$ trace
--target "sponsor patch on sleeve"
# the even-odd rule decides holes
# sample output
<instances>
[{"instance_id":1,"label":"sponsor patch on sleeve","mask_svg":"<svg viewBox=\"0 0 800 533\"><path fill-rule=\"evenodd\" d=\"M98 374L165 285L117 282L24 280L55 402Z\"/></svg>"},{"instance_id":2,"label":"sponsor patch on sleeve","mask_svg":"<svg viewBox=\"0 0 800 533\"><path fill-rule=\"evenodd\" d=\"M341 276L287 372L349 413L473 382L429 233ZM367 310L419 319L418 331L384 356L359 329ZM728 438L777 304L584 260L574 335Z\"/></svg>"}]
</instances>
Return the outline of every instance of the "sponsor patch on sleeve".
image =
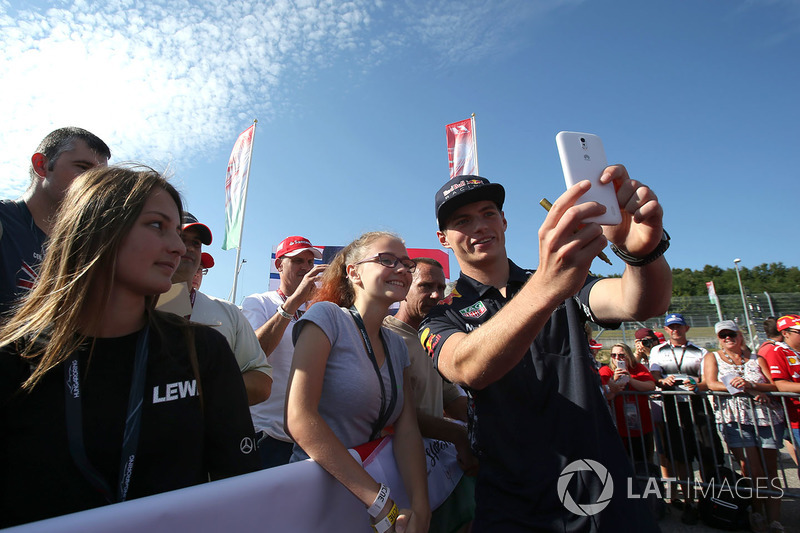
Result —
<instances>
[{"instance_id":1,"label":"sponsor patch on sleeve","mask_svg":"<svg viewBox=\"0 0 800 533\"><path fill-rule=\"evenodd\" d=\"M483 316L487 311L487 309L481 300L475 304L466 308L459 310L460 314L465 317L474 319Z\"/></svg>"}]
</instances>

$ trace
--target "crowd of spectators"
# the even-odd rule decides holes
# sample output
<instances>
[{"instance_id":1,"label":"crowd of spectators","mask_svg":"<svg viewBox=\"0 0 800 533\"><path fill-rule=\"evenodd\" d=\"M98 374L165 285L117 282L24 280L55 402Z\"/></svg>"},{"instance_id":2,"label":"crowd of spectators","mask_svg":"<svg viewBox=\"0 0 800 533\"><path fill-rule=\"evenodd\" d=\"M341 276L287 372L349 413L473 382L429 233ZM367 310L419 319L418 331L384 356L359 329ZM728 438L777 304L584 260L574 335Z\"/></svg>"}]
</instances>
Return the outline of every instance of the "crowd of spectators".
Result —
<instances>
[{"instance_id":1,"label":"crowd of spectators","mask_svg":"<svg viewBox=\"0 0 800 533\"><path fill-rule=\"evenodd\" d=\"M634 519L640 531L658 530L646 506L614 492L598 513L575 512L566 501L560 478L581 461L601 462L620 487L635 474L629 461L650 463L656 455L664 476L690 477L695 459L705 480L723 455L719 430L746 475L775 477L775 456L784 436L783 419L765 392L800 392L800 315L779 318L772 343L751 354L734 322L717 324L721 351L709 353L686 340L688 326L678 313L666 316L666 340L646 328L636 332L636 346L613 345L611 363L597 374L592 355L603 346L584 335L589 321L608 326L666 313L671 289L671 273L663 254L670 245L655 192L629 176L623 166L607 167L600 182L615 187L625 221L617 227L584 222L602 213L603 205L578 202L589 182L574 185L555 202L539 232L540 266L526 271L508 259L505 244L504 186L477 176L460 176L446 183L434 196L438 241L456 255L462 274L447 298L442 265L428 258L411 259L401 237L387 232L366 232L325 263L309 239L294 234L280 242L275 256L280 288L246 297L241 308L199 290L215 260L201 248L212 244L212 230L183 208L181 196L157 170L138 166L108 166L110 148L90 131L69 127L50 132L31 157L31 185L21 199L0 204L0 527L15 525L312 458L365 505L365 518L377 532L583 530L620 529ZM430 510L423 438L443 440L454 448L464 477L439 509ZM399 509L389 487L375 480L347 450L390 438L409 504ZM588 273L592 261L608 243L627 266L622 279L598 279ZM753 512L755 526L779 531L779 501L770 500ZM572 503L604 492L602 480L582 477ZM691 489L680 495L687 524L698 519ZM708 389L735 393L708 405L692 392ZM787 422L798 439L798 405L795 399ZM687 393L649 398L656 389Z\"/></svg>"},{"instance_id":2,"label":"crowd of spectators","mask_svg":"<svg viewBox=\"0 0 800 533\"><path fill-rule=\"evenodd\" d=\"M605 397L613 408L616 425L632 461L639 463L658 462L664 479L694 480L693 463L698 464L700 480L708 483L717 476L724 461L723 442L731 453L741 474L753 481L754 488L772 490L762 496L756 489L749 518L753 532L784 531L780 519L780 483L777 470L778 451L785 447L793 457L797 435L798 399L790 396L785 404L769 392L800 392L800 316L769 317L763 324L769 340L761 345L757 353L750 350L738 325L730 319L714 324L720 350L708 351L685 338L689 328L681 314L669 314L665 320L666 339L660 340L652 329L641 328L636 331L634 351L624 343L612 345L608 364L600 368ZM698 515L692 483L675 485L671 503L683 510L682 519L687 524L697 523ZM719 394L700 396L694 392L711 391ZM656 391L651 394L635 394L644 391ZM785 421L784 407L790 418Z\"/></svg>"}]
</instances>

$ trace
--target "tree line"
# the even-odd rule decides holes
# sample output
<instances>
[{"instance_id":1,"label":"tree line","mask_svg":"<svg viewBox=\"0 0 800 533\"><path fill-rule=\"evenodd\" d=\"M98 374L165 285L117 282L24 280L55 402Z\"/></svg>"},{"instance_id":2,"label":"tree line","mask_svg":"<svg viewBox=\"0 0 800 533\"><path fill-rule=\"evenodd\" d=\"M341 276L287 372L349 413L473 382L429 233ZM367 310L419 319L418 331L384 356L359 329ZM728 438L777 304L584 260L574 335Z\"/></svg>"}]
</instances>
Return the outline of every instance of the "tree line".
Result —
<instances>
[{"instance_id":1,"label":"tree line","mask_svg":"<svg viewBox=\"0 0 800 533\"><path fill-rule=\"evenodd\" d=\"M726 295L739 294L739 287L735 268L722 269L718 266L707 265L701 270L673 268L673 297L682 296L694 296L707 295L706 282L713 281L717 295ZM782 262L776 263L764 263L752 268L740 267L740 273L743 285L747 293L795 293L800 292L800 269L796 267L786 267Z\"/></svg>"},{"instance_id":2,"label":"tree line","mask_svg":"<svg viewBox=\"0 0 800 533\"><path fill-rule=\"evenodd\" d=\"M718 266L707 265L701 270L673 268L673 298L688 296L708 296L706 282L714 281L715 291L719 296L740 294L735 268L722 269ZM740 273L745 291L748 295L766 292L771 293L800 293L800 270L797 266L787 267L781 262L776 263L764 263L752 268L740 267ZM607 277L620 277L619 273Z\"/></svg>"}]
</instances>

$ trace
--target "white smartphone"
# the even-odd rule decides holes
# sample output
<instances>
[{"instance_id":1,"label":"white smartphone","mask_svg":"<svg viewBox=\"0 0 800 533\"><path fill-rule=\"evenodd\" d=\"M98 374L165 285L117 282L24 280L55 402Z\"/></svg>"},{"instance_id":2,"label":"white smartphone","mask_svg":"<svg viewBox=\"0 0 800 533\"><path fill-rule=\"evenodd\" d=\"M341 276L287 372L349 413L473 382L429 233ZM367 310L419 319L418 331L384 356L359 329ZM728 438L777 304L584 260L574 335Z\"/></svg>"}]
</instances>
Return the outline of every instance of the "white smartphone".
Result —
<instances>
[{"instance_id":1,"label":"white smartphone","mask_svg":"<svg viewBox=\"0 0 800 533\"><path fill-rule=\"evenodd\" d=\"M626 362L624 359L622 360L617 361L617 368L622 370L626 370Z\"/></svg>"},{"instance_id":2,"label":"white smartphone","mask_svg":"<svg viewBox=\"0 0 800 533\"><path fill-rule=\"evenodd\" d=\"M597 202L605 206L607 210L603 215L586 219L585 222L594 222L604 225L615 225L620 223L622 219L618 201L613 184L601 184L599 180L604 170L608 165L605 153L601 139L596 135L585 133L561 131L555 136L567 188L583 180L590 180L592 187L575 204L580 204L592 201Z\"/></svg>"}]
</instances>

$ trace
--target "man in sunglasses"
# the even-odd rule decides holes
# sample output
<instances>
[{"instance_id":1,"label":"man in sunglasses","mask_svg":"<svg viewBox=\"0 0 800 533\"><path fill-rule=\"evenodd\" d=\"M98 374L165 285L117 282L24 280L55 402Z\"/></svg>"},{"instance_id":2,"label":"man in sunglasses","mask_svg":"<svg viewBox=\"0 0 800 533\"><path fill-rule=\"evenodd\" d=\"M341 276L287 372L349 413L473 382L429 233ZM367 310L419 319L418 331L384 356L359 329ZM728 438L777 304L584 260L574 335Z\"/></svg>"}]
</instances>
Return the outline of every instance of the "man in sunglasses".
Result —
<instances>
[{"instance_id":1,"label":"man in sunglasses","mask_svg":"<svg viewBox=\"0 0 800 533\"><path fill-rule=\"evenodd\" d=\"M576 203L589 188L588 180L569 188L553 205L538 232L539 268L525 271L508 259L505 242L507 223L502 210L506 189L479 176L456 176L436 193L435 208L441 245L454 251L462 273L445 304L436 306L421 325L420 337L444 378L462 385L469 395L469 430L472 446L480 462L476 491L475 530L508 533L539 530L585 531L626 530L634 523L637 531L657 531L657 525L642 499L627 499L626 486L635 478L601 391L583 326L587 320L608 327L618 327L620 320L642 320L665 312L671 298L671 272L663 254L669 243L662 225L663 211L653 191L628 177L624 166L606 168L600 181L614 184L624 220L619 226L604 227L584 221L606 211L596 202ZM622 278L600 280L588 274L592 262L610 240L617 255L628 264Z\"/></svg>"},{"instance_id":2,"label":"man in sunglasses","mask_svg":"<svg viewBox=\"0 0 800 533\"><path fill-rule=\"evenodd\" d=\"M768 352L765 357L769 365L771 375L779 391L784 392L800 393L800 315L786 315L780 317L777 322L777 328L782 336L782 341L777 342L772 350ZM789 398L786 405L794 441L793 444L796 450L800 444L800 401L796 398Z\"/></svg>"}]
</instances>

